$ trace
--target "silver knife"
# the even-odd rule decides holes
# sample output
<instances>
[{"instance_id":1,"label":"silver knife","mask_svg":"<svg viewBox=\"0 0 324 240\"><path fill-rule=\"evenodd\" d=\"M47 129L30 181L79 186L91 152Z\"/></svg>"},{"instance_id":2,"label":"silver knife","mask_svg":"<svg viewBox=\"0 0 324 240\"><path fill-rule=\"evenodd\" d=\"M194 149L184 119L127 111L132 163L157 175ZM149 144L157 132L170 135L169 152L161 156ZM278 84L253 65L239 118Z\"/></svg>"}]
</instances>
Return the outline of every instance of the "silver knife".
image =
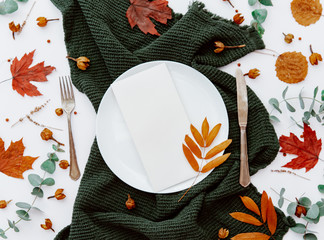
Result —
<instances>
[{"instance_id":1,"label":"silver knife","mask_svg":"<svg viewBox=\"0 0 324 240\"><path fill-rule=\"evenodd\" d=\"M247 187L250 183L250 178L248 161L247 146L246 128L247 124L248 116L248 102L246 82L242 72L239 68L236 72L237 95L238 118L239 125L240 127L240 176L239 180L240 184L244 187Z\"/></svg>"}]
</instances>

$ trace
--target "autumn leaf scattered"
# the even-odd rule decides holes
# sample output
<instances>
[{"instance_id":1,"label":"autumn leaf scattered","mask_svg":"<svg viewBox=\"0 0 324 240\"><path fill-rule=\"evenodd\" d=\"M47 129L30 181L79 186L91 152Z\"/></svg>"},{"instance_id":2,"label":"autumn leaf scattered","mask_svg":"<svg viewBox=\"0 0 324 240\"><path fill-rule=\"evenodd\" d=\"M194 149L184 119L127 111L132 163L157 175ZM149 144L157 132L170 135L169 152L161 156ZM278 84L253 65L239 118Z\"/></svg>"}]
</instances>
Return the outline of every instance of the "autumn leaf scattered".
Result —
<instances>
[{"instance_id":1,"label":"autumn leaf scattered","mask_svg":"<svg viewBox=\"0 0 324 240\"><path fill-rule=\"evenodd\" d=\"M16 142L11 142L11 143L7 150L5 150L4 146L4 142L0 137L0 172L1 172L7 175L15 178L19 178L23 179L23 175L22 174L27 170L32 169L32 166L34 162L38 157L23 156L25 148L23 144L22 139Z\"/></svg>"},{"instance_id":2,"label":"autumn leaf scattered","mask_svg":"<svg viewBox=\"0 0 324 240\"><path fill-rule=\"evenodd\" d=\"M245 196L241 197L241 199L245 207L260 217L260 220L249 214L241 212L234 212L229 214L234 218L239 221L256 226L264 226L268 229L270 234L268 235L260 232L256 232L242 233L235 236L230 239L239 240L258 240L269 239L273 236L276 231L277 225L277 215L271 199L264 190L261 197L261 212L256 202L249 197Z\"/></svg>"},{"instance_id":3,"label":"autumn leaf scattered","mask_svg":"<svg viewBox=\"0 0 324 240\"><path fill-rule=\"evenodd\" d=\"M275 66L276 66L277 77L281 80L287 83L297 83L303 81L306 77L308 73L308 63L306 57L299 52L286 52L278 56Z\"/></svg>"},{"instance_id":4,"label":"autumn leaf scattered","mask_svg":"<svg viewBox=\"0 0 324 240\"><path fill-rule=\"evenodd\" d=\"M320 18L322 14L322 6L319 0L293 0L291 3L291 8L292 14L297 23L298 23L304 26L308 26L317 22Z\"/></svg>"},{"instance_id":5,"label":"autumn leaf scattered","mask_svg":"<svg viewBox=\"0 0 324 240\"><path fill-rule=\"evenodd\" d=\"M168 6L168 1L164 0L156 0L152 1L144 0L130 0L131 4L126 13L126 16L132 28L137 25L142 32L146 34L149 33L155 35L160 36L160 33L158 33L153 22L149 19L151 18L161 23L166 24L168 19L172 19L172 10Z\"/></svg>"},{"instance_id":6,"label":"autumn leaf scattered","mask_svg":"<svg viewBox=\"0 0 324 240\"><path fill-rule=\"evenodd\" d=\"M38 96L43 95L36 89L38 88L30 83L32 81L39 82L43 82L47 81L46 76L52 72L56 68L51 66L44 66L44 62L39 63L32 67L29 66L33 63L33 58L35 50L25 55L19 60L15 57L11 65L12 81L12 88L17 91L20 95L24 96L25 94L29 96Z\"/></svg>"}]
</instances>

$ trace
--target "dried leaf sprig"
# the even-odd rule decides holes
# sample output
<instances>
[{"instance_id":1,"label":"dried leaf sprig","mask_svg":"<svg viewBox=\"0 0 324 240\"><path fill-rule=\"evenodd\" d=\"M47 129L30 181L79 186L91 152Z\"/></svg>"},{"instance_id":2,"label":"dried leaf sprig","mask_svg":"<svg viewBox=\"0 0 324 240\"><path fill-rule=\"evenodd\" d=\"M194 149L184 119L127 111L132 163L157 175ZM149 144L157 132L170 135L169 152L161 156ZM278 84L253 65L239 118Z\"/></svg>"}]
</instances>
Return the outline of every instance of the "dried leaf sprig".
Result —
<instances>
[{"instance_id":1,"label":"dried leaf sprig","mask_svg":"<svg viewBox=\"0 0 324 240\"><path fill-rule=\"evenodd\" d=\"M293 175L304 179L310 181L310 179L300 175L288 170L281 169L279 170L271 170L271 172L280 173L285 173Z\"/></svg>"},{"instance_id":2,"label":"dried leaf sprig","mask_svg":"<svg viewBox=\"0 0 324 240\"><path fill-rule=\"evenodd\" d=\"M33 187L31 194L35 197L31 203L23 202L17 202L15 205L20 209L16 211L18 218L16 221L8 220L8 227L4 230L0 228L0 238L7 239L6 232L12 229L16 232L20 232L19 231L17 224L22 221L30 221L31 219L29 213L31 209L41 211L39 208L35 207L36 200L39 198L43 198L44 194L43 187L46 186L51 186L55 185L55 180L52 178L47 178L45 177L47 173L53 174L56 168L55 166L59 159L56 153L60 152L64 152L64 150L55 145L51 145L54 150L54 152L47 153L48 159L44 161L41 165L41 169L45 171L42 177L37 174L28 174L28 181ZM49 227L49 224L45 220L45 227Z\"/></svg>"},{"instance_id":3,"label":"dried leaf sprig","mask_svg":"<svg viewBox=\"0 0 324 240\"><path fill-rule=\"evenodd\" d=\"M214 52L216 53L220 53L221 52L225 49L229 49L242 48L247 46L245 44L234 46L225 46L224 43L223 43L220 41L215 41L214 44L215 48Z\"/></svg>"},{"instance_id":4,"label":"dried leaf sprig","mask_svg":"<svg viewBox=\"0 0 324 240\"><path fill-rule=\"evenodd\" d=\"M178 201L181 201L194 184L196 180L200 173L204 173L208 172L217 167L226 161L230 155L229 153L219 156L212 160L211 159L224 150L231 144L232 140L228 139L219 144L215 146L211 149L205 154L206 148L210 147L213 142L218 134L222 124L217 124L210 132L209 128L209 124L206 117L202 123L201 134L191 123L190 129L195 141L188 135L186 135L184 140L186 144L182 144L183 151L186 158L191 167L198 173L192 185L186 191ZM200 168L196 157L201 160L201 166L204 161L208 160L208 162Z\"/></svg>"}]
</instances>

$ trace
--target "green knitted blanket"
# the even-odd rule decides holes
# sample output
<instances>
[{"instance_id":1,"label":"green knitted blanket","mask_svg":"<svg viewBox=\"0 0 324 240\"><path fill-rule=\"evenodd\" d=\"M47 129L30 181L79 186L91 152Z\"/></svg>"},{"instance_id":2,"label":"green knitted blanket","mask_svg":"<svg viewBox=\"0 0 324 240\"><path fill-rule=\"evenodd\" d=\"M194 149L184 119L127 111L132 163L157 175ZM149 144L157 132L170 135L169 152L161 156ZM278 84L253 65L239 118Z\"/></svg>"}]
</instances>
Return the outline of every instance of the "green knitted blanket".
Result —
<instances>
[{"instance_id":1,"label":"green knitted blanket","mask_svg":"<svg viewBox=\"0 0 324 240\"><path fill-rule=\"evenodd\" d=\"M165 25L157 23L157 29L161 36L145 35L136 27L132 30L125 15L130 0L51 0L63 12L66 48L70 56L87 56L91 61L91 66L85 71L77 70L75 63L71 63L71 75L75 86L88 97L97 111L101 99L109 86L119 75L130 68L146 61L161 60L172 60L188 65L198 70L211 80L221 94L227 107L230 124L229 138L234 139L227 151L232 153L229 159L201 182L193 187L179 204L178 199L183 195L184 191L172 194L153 194L142 192L127 185L116 177L106 165L100 154L96 141L94 142L88 162L82 178L78 194L75 202L72 223L58 234L56 239L75 239L79 240L106 239L173 239L200 240L217 239L218 231L221 227L229 229L231 237L243 232L262 232L269 234L265 228L242 223L232 218L229 213L239 211L249 213L238 196L249 196L260 205L260 194L253 185L243 189L239 184L239 129L237 120L236 91L235 78L217 69L257 49L261 49L265 46L256 31L247 26L242 27L212 14L203 9L203 4L194 2L185 15L173 14L173 18ZM248 144L250 171L253 175L260 169L266 167L275 157L279 148L276 134L268 119L268 113L256 95L248 88L249 107ZM277 209L278 223L274 239L280 240L294 222ZM244 48L228 50L218 54L213 53L213 43L216 39L228 45L247 44ZM128 192L136 201L136 208L130 211L125 206Z\"/></svg>"}]
</instances>

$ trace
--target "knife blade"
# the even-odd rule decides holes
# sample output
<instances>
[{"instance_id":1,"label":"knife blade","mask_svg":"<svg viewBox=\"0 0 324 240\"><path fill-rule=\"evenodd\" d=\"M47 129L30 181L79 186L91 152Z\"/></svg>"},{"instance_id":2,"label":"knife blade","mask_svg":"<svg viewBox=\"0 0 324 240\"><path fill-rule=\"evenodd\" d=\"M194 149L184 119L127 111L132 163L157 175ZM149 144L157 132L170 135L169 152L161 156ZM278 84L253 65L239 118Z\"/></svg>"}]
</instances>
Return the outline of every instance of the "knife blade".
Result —
<instances>
[{"instance_id":1,"label":"knife blade","mask_svg":"<svg viewBox=\"0 0 324 240\"><path fill-rule=\"evenodd\" d=\"M250 183L250 178L248 161L247 146L246 128L248 121L248 102L246 82L243 74L241 70L237 68L236 74L237 96L238 119L240 130L240 175L239 182L243 187L247 187Z\"/></svg>"}]
</instances>

